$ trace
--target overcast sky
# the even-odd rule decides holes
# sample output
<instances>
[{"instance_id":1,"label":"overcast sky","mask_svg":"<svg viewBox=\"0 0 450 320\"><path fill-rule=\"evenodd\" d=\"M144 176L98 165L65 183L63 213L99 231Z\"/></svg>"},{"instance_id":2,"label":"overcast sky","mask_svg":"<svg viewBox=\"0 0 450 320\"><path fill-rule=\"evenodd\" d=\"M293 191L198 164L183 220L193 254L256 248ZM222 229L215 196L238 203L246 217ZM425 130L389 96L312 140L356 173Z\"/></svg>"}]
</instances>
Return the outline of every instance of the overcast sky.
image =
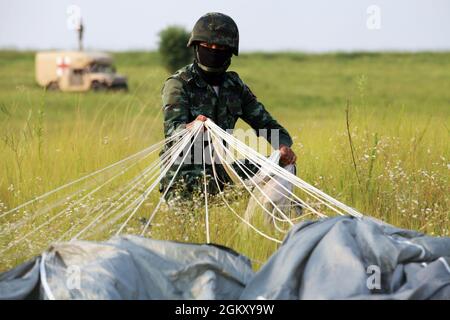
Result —
<instances>
[{"instance_id":1,"label":"overcast sky","mask_svg":"<svg viewBox=\"0 0 450 320\"><path fill-rule=\"evenodd\" d=\"M0 0L0 48L33 49L46 49L50 48L71 49L76 48L76 33L68 27L73 16L67 13L68 7L73 4L80 8L85 27L85 47L92 49L111 50L146 49L156 49L159 30L170 24L178 24L190 30L198 18L206 12L217 11L228 14L237 22L241 37L241 50L246 51L300 50L313 52L365 50L450 50L450 0L312 0L305 1L293 0L161 0L157 1L131 0L123 1L99 0Z\"/></svg>"}]
</instances>

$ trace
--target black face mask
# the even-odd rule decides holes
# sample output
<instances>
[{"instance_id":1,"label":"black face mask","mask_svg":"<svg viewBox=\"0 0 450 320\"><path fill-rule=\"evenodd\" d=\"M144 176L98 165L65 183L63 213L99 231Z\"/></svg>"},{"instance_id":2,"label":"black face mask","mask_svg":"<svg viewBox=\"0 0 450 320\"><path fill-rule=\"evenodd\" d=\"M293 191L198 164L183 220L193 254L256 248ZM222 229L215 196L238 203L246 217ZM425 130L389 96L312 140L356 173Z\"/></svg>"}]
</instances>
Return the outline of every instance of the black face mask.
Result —
<instances>
[{"instance_id":1,"label":"black face mask","mask_svg":"<svg viewBox=\"0 0 450 320\"><path fill-rule=\"evenodd\" d=\"M222 73L226 71L230 64L231 60L232 52L229 50L221 50L213 49L197 45L196 48L196 57L201 68L205 71L209 73Z\"/></svg>"},{"instance_id":2,"label":"black face mask","mask_svg":"<svg viewBox=\"0 0 450 320\"><path fill-rule=\"evenodd\" d=\"M194 61L194 66L197 71L203 80L208 84L214 86L220 86L223 82L225 72L218 73L214 72L208 72L203 69L202 68L197 61Z\"/></svg>"}]
</instances>

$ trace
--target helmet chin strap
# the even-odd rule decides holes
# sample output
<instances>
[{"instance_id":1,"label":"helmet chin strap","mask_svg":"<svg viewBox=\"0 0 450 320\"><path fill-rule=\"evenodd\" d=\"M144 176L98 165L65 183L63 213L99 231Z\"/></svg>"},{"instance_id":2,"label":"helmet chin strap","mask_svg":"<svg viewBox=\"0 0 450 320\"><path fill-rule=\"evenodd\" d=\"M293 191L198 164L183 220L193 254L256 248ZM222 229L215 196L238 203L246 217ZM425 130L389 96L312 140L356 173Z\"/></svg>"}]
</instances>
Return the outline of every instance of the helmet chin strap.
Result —
<instances>
[{"instance_id":1,"label":"helmet chin strap","mask_svg":"<svg viewBox=\"0 0 450 320\"><path fill-rule=\"evenodd\" d=\"M223 73L227 70L231 63L231 58L227 60L223 66L219 67L209 67L205 65L203 65L200 61L197 46L195 46L195 61L197 64L203 71L211 73L216 73L218 74Z\"/></svg>"}]
</instances>

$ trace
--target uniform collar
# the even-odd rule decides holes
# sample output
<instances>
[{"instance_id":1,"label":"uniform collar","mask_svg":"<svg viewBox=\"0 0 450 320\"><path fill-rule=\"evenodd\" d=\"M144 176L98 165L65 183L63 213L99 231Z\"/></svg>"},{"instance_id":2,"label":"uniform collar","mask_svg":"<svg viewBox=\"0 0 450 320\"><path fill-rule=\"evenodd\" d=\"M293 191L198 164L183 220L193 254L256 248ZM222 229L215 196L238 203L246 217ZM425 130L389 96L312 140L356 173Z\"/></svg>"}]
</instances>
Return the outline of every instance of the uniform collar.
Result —
<instances>
[{"instance_id":1,"label":"uniform collar","mask_svg":"<svg viewBox=\"0 0 450 320\"><path fill-rule=\"evenodd\" d=\"M207 85L206 81L202 78L195 66L194 63L192 63L189 68L193 77L194 82L195 80L195 84L199 87L206 87Z\"/></svg>"}]
</instances>

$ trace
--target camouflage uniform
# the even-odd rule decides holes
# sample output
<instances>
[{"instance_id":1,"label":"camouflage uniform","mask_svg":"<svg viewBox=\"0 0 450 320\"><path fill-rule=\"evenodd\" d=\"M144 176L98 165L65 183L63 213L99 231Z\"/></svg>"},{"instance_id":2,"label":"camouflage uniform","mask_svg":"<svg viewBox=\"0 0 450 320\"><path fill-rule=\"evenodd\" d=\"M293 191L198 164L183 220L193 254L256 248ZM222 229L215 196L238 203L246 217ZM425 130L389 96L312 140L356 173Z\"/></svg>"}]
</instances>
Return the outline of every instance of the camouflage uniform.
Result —
<instances>
[{"instance_id":1,"label":"camouflage uniform","mask_svg":"<svg viewBox=\"0 0 450 320\"><path fill-rule=\"evenodd\" d=\"M274 148L278 148L277 143L292 146L292 140L287 131L272 117L235 72L225 72L231 61L231 57L223 66L217 67L206 66L197 57L194 63L183 68L167 79L162 90L162 96L164 116L164 131L166 138L184 128L186 124L192 122L198 115L203 115L209 118L224 130L233 129L239 117L250 125L259 134L261 129L267 129L267 140L272 143ZM229 48L234 56L239 54L239 33L236 23L229 16L219 13L208 13L200 18L195 25L187 45L189 47L204 42L221 45ZM178 180L183 178L182 187L188 196L198 185L203 176L203 164L193 164L192 158L190 164L183 164L176 178ZM223 74L218 96L211 85L207 83L201 75L202 71ZM217 172L221 185L232 182L221 166L216 165ZM162 181L160 191L164 190L173 176L178 165L174 165ZM278 141L271 141L271 132L274 128L278 132ZM210 181L208 192L217 192L214 181ZM207 174L212 175L212 165L207 165ZM246 175L235 166L239 175L244 176ZM170 146L166 146L163 152ZM253 166L252 171L257 170Z\"/></svg>"},{"instance_id":2,"label":"camouflage uniform","mask_svg":"<svg viewBox=\"0 0 450 320\"><path fill-rule=\"evenodd\" d=\"M199 115L203 115L209 118L224 130L235 128L236 121L240 118L250 125L259 135L259 129L267 129L267 140L271 143L271 129L279 129L279 144L292 146L292 140L288 133L267 111L263 105L243 82L235 72L226 72L218 97L213 88L203 80L193 64L181 69L167 79L162 90L162 95L164 118L164 135L168 137L182 129ZM178 175L184 179L189 192L197 185L196 181L203 176L203 164L183 164ZM230 182L228 176L220 166L216 166L221 181ZM174 173L175 165L162 182L162 190L167 185ZM207 173L212 174L212 167L207 165ZM277 149L277 145L272 145Z\"/></svg>"}]
</instances>

